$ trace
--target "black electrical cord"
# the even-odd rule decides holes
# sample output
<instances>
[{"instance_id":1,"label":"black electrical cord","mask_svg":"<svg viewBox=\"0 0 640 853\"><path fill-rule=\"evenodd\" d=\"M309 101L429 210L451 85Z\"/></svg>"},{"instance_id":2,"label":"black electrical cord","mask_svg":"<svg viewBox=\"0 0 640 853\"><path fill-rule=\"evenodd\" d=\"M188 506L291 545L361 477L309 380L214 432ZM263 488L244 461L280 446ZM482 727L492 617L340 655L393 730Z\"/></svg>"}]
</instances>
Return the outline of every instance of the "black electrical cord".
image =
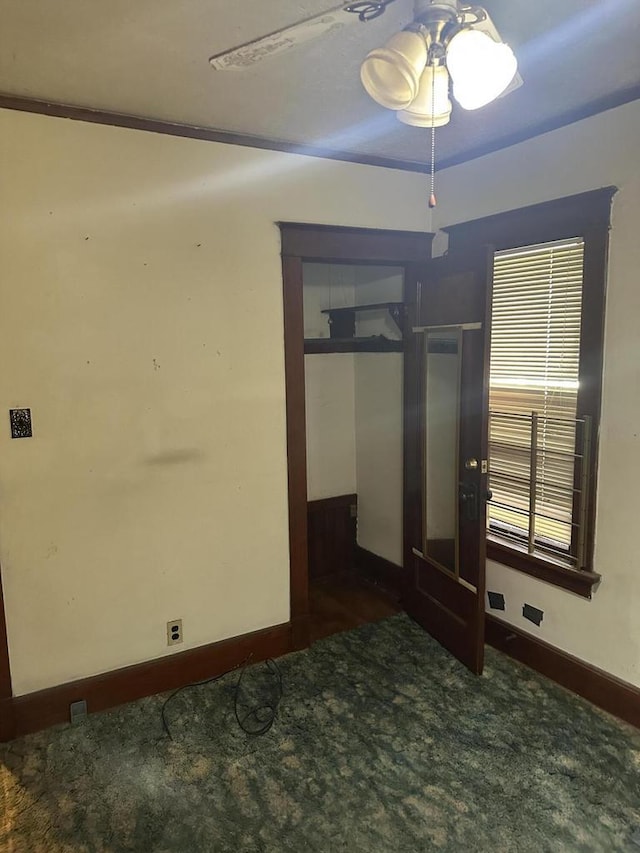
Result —
<instances>
[{"instance_id":1,"label":"black electrical cord","mask_svg":"<svg viewBox=\"0 0 640 853\"><path fill-rule=\"evenodd\" d=\"M246 665L242 670L234 694L234 713L239 726L246 734L258 736L265 734L271 729L276 718L279 704L283 694L283 684L282 675L276 663L272 659L268 659L264 662L270 673L275 677L278 690L278 695L273 703L266 703L250 710L244 716L240 717L238 709L238 699L244 674L246 670ZM249 728L246 724L252 717L255 721L255 725Z\"/></svg>"},{"instance_id":2,"label":"black electrical cord","mask_svg":"<svg viewBox=\"0 0 640 853\"><path fill-rule=\"evenodd\" d=\"M269 731L276 718L279 704L283 694L283 685L282 676L276 663L271 659L266 660L265 664L269 670L277 679L278 693L277 699L272 703L266 703L250 710L244 716L240 717L238 709L238 697L244 675L253 655L251 654L239 664L219 675L183 686L172 692L162 705L161 714L163 728L170 740L174 741L166 716L166 711L169 704L179 693L197 687L217 682L233 672L241 668L240 676L234 690L234 713L239 726L246 734L255 735L262 735ZM248 728L246 724L253 717L258 725ZM267 711L266 720L261 712Z\"/></svg>"},{"instance_id":3,"label":"black electrical cord","mask_svg":"<svg viewBox=\"0 0 640 853\"><path fill-rule=\"evenodd\" d=\"M173 739L166 717L166 710L168 705L177 695L186 690L205 685L217 682L227 675L241 667L246 668L251 658L251 654L241 662L241 663L219 675L210 678L184 685L173 692L164 702L161 711L161 717L164 731L172 741Z\"/></svg>"}]
</instances>

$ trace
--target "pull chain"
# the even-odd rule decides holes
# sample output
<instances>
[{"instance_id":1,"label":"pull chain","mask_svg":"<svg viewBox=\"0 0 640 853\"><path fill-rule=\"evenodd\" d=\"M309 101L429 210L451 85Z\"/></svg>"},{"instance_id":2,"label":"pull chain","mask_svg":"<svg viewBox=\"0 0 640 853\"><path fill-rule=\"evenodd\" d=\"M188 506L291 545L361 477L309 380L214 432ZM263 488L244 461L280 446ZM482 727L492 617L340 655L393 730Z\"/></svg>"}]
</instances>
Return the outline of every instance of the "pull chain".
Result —
<instances>
[{"instance_id":1,"label":"pull chain","mask_svg":"<svg viewBox=\"0 0 640 853\"><path fill-rule=\"evenodd\" d=\"M432 70L432 82L431 115L431 191L429 199L429 208L434 209L437 203L435 192L435 116L434 112L435 106L435 75L436 67L433 63Z\"/></svg>"}]
</instances>

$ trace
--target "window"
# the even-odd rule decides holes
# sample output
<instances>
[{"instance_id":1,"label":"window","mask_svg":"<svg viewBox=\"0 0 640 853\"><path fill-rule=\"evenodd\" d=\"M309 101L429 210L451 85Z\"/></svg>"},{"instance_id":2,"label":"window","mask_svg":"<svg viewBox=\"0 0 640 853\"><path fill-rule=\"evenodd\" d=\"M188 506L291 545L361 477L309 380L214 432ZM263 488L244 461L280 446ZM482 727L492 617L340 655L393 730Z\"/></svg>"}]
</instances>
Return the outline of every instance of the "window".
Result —
<instances>
[{"instance_id":1,"label":"window","mask_svg":"<svg viewBox=\"0 0 640 853\"><path fill-rule=\"evenodd\" d=\"M584 509L586 502L582 480L576 483L574 473L576 463L582 468L584 455L589 451L590 420L578 417L580 330L584 252L583 238L500 251L494 256L491 341L489 469L492 498L488 508L488 533L529 553L557 560L560 564L580 568L584 563Z\"/></svg>"},{"instance_id":2,"label":"window","mask_svg":"<svg viewBox=\"0 0 640 853\"><path fill-rule=\"evenodd\" d=\"M598 433L601 396L606 269L611 200L616 188L608 188L448 227L450 254L474 253L491 246L494 251L490 388L490 441L489 460L491 499L488 505L488 557L589 598L599 576L593 572L593 554Z\"/></svg>"}]
</instances>

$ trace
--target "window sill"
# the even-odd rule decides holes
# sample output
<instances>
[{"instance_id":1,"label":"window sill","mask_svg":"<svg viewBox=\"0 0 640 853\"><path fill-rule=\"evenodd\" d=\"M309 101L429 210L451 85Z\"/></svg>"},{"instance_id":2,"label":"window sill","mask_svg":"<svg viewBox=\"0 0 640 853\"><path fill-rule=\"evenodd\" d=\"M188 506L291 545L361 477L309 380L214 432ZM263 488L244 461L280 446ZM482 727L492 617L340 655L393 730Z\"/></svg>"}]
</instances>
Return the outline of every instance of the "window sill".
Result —
<instances>
[{"instance_id":1,"label":"window sill","mask_svg":"<svg viewBox=\"0 0 640 853\"><path fill-rule=\"evenodd\" d=\"M567 568L508 546L488 537L487 542L487 558L569 591L588 599L592 598L592 588L602 579L599 574Z\"/></svg>"}]
</instances>

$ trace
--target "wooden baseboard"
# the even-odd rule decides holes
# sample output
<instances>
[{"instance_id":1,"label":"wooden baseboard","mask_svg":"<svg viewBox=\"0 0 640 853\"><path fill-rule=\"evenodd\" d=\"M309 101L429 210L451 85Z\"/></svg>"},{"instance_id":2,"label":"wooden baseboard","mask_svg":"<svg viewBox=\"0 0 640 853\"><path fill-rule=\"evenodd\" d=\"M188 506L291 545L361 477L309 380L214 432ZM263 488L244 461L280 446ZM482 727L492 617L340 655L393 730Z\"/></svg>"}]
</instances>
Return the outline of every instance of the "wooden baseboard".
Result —
<instances>
[{"instance_id":1,"label":"wooden baseboard","mask_svg":"<svg viewBox=\"0 0 640 853\"><path fill-rule=\"evenodd\" d=\"M340 509L345 508L350 509L353 505L357 506L357 494L352 493L312 500L307 502L307 509L308 513L312 513L323 512L330 509Z\"/></svg>"},{"instance_id":2,"label":"wooden baseboard","mask_svg":"<svg viewBox=\"0 0 640 853\"><path fill-rule=\"evenodd\" d=\"M356 544L355 551L355 566L358 576L380 588L395 600L400 601L403 596L405 586L406 574L402 567L365 549Z\"/></svg>"},{"instance_id":3,"label":"wooden baseboard","mask_svg":"<svg viewBox=\"0 0 640 853\"><path fill-rule=\"evenodd\" d=\"M485 642L549 678L570 691L581 696L600 708L640 729L640 689L570 655L488 614L485 623ZM378 586L397 599L401 601L406 574L402 568L358 546L356 550L356 569L361 578Z\"/></svg>"},{"instance_id":4,"label":"wooden baseboard","mask_svg":"<svg viewBox=\"0 0 640 853\"><path fill-rule=\"evenodd\" d=\"M252 663L280 656L292 651L292 632L290 622L180 653L61 685L8 700L3 700L8 706L0 705L0 740L5 740L69 721L70 705L73 701L86 700L89 713L100 711L221 674L240 664L250 655Z\"/></svg>"},{"instance_id":5,"label":"wooden baseboard","mask_svg":"<svg viewBox=\"0 0 640 853\"><path fill-rule=\"evenodd\" d=\"M250 653L254 662L278 657L307 644L308 620L302 619L296 630L288 623L173 655L11 699L0 699L0 742L69 721L69 707L72 702L85 699L90 713L107 709L223 673L241 663ZM640 689L584 662L488 614L486 620L486 642L618 718L640 728ZM358 546L356 568L361 577L379 587L395 598L401 598L404 573L400 567Z\"/></svg>"},{"instance_id":6,"label":"wooden baseboard","mask_svg":"<svg viewBox=\"0 0 640 853\"><path fill-rule=\"evenodd\" d=\"M296 617L291 621L291 651L300 651L309 647L310 643L310 618L308 614L302 616Z\"/></svg>"},{"instance_id":7,"label":"wooden baseboard","mask_svg":"<svg viewBox=\"0 0 640 853\"><path fill-rule=\"evenodd\" d=\"M492 616L487 614L485 638L487 643L549 678L567 689L581 696L600 708L635 726L640 728L640 689L578 659Z\"/></svg>"},{"instance_id":8,"label":"wooden baseboard","mask_svg":"<svg viewBox=\"0 0 640 853\"><path fill-rule=\"evenodd\" d=\"M11 740L15 735L15 727L13 701L15 701L11 698L0 699L0 742L5 742Z\"/></svg>"}]
</instances>

